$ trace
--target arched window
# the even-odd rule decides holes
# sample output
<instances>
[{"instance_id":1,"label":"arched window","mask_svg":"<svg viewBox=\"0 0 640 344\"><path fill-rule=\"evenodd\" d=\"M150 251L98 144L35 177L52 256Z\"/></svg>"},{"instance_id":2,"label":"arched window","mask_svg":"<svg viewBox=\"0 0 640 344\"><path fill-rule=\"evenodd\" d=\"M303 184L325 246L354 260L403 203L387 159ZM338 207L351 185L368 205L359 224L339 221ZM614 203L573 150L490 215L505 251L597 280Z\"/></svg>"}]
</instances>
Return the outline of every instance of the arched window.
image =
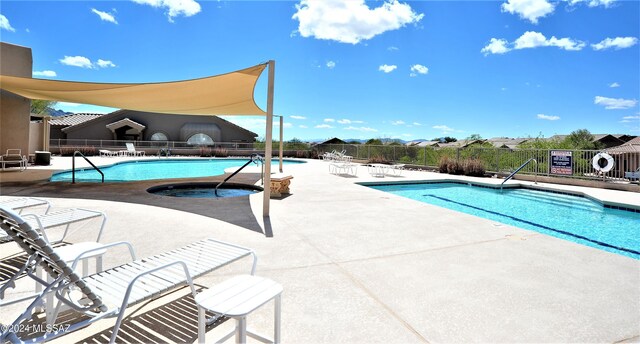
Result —
<instances>
[{"instance_id":1,"label":"arched window","mask_svg":"<svg viewBox=\"0 0 640 344\"><path fill-rule=\"evenodd\" d=\"M192 135L186 142L190 145L213 145L214 143L213 139L209 136L203 133L199 133Z\"/></svg>"},{"instance_id":2,"label":"arched window","mask_svg":"<svg viewBox=\"0 0 640 344\"><path fill-rule=\"evenodd\" d=\"M151 141L168 141L168 139L167 135L161 132L155 132L150 138Z\"/></svg>"}]
</instances>

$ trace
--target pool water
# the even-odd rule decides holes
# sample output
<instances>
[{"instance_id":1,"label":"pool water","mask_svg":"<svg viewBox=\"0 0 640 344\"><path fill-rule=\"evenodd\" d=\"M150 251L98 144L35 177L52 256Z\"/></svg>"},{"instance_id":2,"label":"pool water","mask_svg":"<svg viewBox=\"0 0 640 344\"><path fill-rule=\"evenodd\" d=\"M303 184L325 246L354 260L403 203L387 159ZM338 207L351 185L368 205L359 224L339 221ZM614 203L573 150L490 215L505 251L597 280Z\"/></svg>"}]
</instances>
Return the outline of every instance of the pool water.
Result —
<instances>
[{"instance_id":1,"label":"pool water","mask_svg":"<svg viewBox=\"0 0 640 344\"><path fill-rule=\"evenodd\" d=\"M188 198L222 198L246 196L259 192L258 190L239 188L219 188L216 196L215 188L210 188L194 187L192 188L166 189L154 192L156 195Z\"/></svg>"},{"instance_id":2,"label":"pool water","mask_svg":"<svg viewBox=\"0 0 640 344\"><path fill-rule=\"evenodd\" d=\"M176 160L161 159L157 160L129 161L99 168L104 172L105 182L120 182L162 179L185 178L194 178L220 175L224 174L224 170L231 167L239 167L245 164L249 159L186 159ZM76 181L83 182L101 182L101 176L97 171L91 168L87 168L83 170L76 170ZM72 175L71 170L53 174L50 181L72 181ZM305 163L301 161L289 160L284 160L283 164L287 165L292 164ZM251 164L248 166L255 166L255 164Z\"/></svg>"},{"instance_id":3,"label":"pool water","mask_svg":"<svg viewBox=\"0 0 640 344\"><path fill-rule=\"evenodd\" d=\"M637 259L640 259L640 213L626 210L607 208L599 203L584 197L520 188L505 188L502 192L498 189L468 185L459 183L423 183L421 184L407 184L367 185L372 188L427 203L485 218L506 224L542 233Z\"/></svg>"}]
</instances>

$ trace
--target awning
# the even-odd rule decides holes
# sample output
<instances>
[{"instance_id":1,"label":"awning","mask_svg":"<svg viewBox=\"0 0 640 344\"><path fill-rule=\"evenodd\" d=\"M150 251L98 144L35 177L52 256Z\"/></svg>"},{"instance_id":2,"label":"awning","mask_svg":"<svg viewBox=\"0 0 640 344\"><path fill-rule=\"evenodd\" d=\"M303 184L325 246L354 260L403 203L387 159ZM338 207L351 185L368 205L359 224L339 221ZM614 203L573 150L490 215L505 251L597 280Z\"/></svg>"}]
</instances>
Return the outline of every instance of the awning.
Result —
<instances>
[{"instance_id":1,"label":"awning","mask_svg":"<svg viewBox=\"0 0 640 344\"><path fill-rule=\"evenodd\" d=\"M266 115L265 111L258 107L253 97L256 83L267 64L262 64L245 69L216 76L182 81L155 83L116 84L112 83L91 83L16 77L0 75L0 88L27 98L68 102L103 106L140 111L173 114L202 115Z\"/></svg>"}]
</instances>

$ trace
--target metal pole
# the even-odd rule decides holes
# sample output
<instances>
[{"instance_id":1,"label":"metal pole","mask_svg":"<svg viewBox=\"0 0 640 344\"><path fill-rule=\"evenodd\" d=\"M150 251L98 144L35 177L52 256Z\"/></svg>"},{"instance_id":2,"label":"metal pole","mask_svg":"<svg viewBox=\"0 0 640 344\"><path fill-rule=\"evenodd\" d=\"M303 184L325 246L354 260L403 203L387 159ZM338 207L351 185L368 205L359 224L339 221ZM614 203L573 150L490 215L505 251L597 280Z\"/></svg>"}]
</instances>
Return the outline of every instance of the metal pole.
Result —
<instances>
[{"instance_id":1,"label":"metal pole","mask_svg":"<svg viewBox=\"0 0 640 344\"><path fill-rule=\"evenodd\" d=\"M272 141L273 119L273 107L274 87L275 65L275 61L271 59L268 63L269 70L268 75L267 111L266 119L265 166L264 164L265 173L264 180L263 205L263 217L269 217L270 207L270 183L271 175Z\"/></svg>"},{"instance_id":2,"label":"metal pole","mask_svg":"<svg viewBox=\"0 0 640 344\"><path fill-rule=\"evenodd\" d=\"M277 116L279 117L280 131L280 137L279 156L279 172L283 174L283 116Z\"/></svg>"}]
</instances>

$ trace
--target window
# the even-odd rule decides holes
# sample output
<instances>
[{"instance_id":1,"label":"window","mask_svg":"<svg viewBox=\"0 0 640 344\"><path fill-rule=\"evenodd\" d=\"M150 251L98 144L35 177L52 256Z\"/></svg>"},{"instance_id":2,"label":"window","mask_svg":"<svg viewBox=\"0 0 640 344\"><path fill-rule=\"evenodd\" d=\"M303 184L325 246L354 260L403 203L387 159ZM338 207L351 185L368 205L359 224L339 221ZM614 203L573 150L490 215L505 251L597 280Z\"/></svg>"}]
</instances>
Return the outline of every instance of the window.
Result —
<instances>
[{"instance_id":1,"label":"window","mask_svg":"<svg viewBox=\"0 0 640 344\"><path fill-rule=\"evenodd\" d=\"M201 133L199 133L192 135L186 142L190 145L213 145L214 143L213 139L209 136L205 134Z\"/></svg>"},{"instance_id":2,"label":"window","mask_svg":"<svg viewBox=\"0 0 640 344\"><path fill-rule=\"evenodd\" d=\"M168 139L167 135L161 132L155 132L150 138L151 141L168 141Z\"/></svg>"}]
</instances>

